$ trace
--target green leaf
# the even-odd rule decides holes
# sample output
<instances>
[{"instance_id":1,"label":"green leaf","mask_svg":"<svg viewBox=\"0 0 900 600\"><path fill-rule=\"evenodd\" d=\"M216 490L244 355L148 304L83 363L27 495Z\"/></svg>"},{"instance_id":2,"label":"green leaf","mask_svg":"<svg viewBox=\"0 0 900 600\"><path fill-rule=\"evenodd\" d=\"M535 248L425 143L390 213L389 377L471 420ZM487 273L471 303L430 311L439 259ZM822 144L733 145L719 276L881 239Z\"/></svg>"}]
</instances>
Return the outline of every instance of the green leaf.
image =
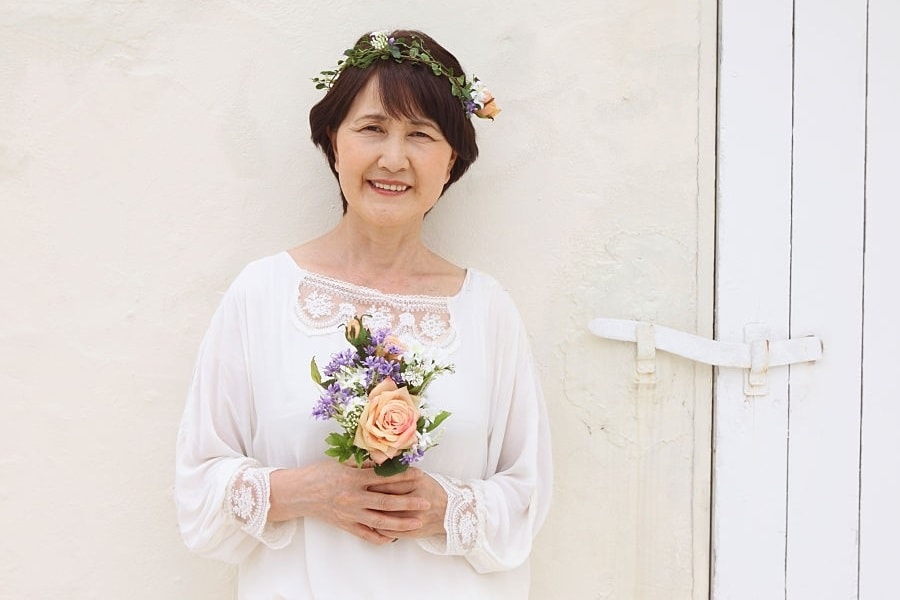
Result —
<instances>
[{"instance_id":1,"label":"green leaf","mask_svg":"<svg viewBox=\"0 0 900 600\"><path fill-rule=\"evenodd\" d=\"M311 373L312 378L315 383L321 386L322 384L321 375L319 370L315 361L315 357L313 357L311 361L310 367Z\"/></svg>"},{"instance_id":2,"label":"green leaf","mask_svg":"<svg viewBox=\"0 0 900 600\"><path fill-rule=\"evenodd\" d=\"M330 433L326 438L325 442L331 446L344 448L349 447L350 444L345 435L338 433Z\"/></svg>"},{"instance_id":3,"label":"green leaf","mask_svg":"<svg viewBox=\"0 0 900 600\"><path fill-rule=\"evenodd\" d=\"M403 463L396 457L386 461L380 465L377 465L373 468L376 475L387 477L399 474L408 469L408 465Z\"/></svg>"},{"instance_id":4,"label":"green leaf","mask_svg":"<svg viewBox=\"0 0 900 600\"><path fill-rule=\"evenodd\" d=\"M350 453L342 448L330 448L325 450L326 455L337 459L339 462L343 462L350 458Z\"/></svg>"},{"instance_id":5,"label":"green leaf","mask_svg":"<svg viewBox=\"0 0 900 600\"><path fill-rule=\"evenodd\" d=\"M426 432L430 432L442 424L451 414L450 412L446 411L441 411L434 419L431 423L425 430Z\"/></svg>"}]
</instances>

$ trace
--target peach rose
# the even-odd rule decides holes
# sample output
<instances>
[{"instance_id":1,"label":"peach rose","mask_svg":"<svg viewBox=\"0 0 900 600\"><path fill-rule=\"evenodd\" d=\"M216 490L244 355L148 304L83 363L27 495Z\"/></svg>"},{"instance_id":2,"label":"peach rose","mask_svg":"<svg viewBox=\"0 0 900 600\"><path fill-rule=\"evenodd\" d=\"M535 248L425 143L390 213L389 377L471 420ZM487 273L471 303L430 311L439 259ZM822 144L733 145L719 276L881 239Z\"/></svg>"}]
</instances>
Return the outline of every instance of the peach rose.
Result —
<instances>
[{"instance_id":1,"label":"peach rose","mask_svg":"<svg viewBox=\"0 0 900 600\"><path fill-rule=\"evenodd\" d=\"M378 347L375 352L376 356L381 357L394 362L399 361L403 354L407 351L407 347L396 337L392 335L388 335ZM388 349L395 350L395 352L389 352Z\"/></svg>"},{"instance_id":2,"label":"peach rose","mask_svg":"<svg viewBox=\"0 0 900 600\"><path fill-rule=\"evenodd\" d=\"M476 116L483 118L494 119L495 116L501 112L501 110L491 93L485 90L484 93L484 99L482 107L475 112Z\"/></svg>"},{"instance_id":3,"label":"peach rose","mask_svg":"<svg viewBox=\"0 0 900 600\"><path fill-rule=\"evenodd\" d=\"M358 427L355 434L354 443L357 447L367 450L373 461L379 465L390 459L395 457L412 446L417 439L417 422L419 418L418 398L411 395L405 387L399 389L392 379L386 378L369 393L368 402L360 415Z\"/></svg>"}]
</instances>

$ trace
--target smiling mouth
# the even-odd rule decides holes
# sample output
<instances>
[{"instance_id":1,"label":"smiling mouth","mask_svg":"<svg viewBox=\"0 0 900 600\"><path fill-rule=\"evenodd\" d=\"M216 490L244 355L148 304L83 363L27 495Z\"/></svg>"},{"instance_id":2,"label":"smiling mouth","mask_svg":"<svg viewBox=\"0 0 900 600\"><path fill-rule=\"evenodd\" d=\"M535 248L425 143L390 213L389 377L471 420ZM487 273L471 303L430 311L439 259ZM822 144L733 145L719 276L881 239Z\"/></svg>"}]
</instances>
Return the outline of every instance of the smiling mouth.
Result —
<instances>
[{"instance_id":1,"label":"smiling mouth","mask_svg":"<svg viewBox=\"0 0 900 600\"><path fill-rule=\"evenodd\" d=\"M370 184L377 189L394 192L403 192L409 189L410 186L402 184L391 184L374 181L370 181Z\"/></svg>"}]
</instances>

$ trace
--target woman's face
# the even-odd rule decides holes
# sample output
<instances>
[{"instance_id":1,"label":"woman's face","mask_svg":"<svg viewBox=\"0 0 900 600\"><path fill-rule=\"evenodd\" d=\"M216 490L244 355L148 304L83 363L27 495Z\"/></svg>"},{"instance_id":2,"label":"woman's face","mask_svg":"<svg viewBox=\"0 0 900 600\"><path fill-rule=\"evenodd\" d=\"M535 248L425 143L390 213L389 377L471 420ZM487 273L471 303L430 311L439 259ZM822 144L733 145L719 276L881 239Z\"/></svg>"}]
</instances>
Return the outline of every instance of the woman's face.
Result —
<instances>
[{"instance_id":1,"label":"woman's face","mask_svg":"<svg viewBox=\"0 0 900 600\"><path fill-rule=\"evenodd\" d=\"M340 186L348 204L347 214L362 218L372 225L380 227L420 226L426 212L434 206L449 178L455 155L436 123L424 117L413 119L402 118L396 119L388 116L379 99L377 81L373 78L364 87L351 105L346 117L334 134L335 168L338 173Z\"/></svg>"}]
</instances>

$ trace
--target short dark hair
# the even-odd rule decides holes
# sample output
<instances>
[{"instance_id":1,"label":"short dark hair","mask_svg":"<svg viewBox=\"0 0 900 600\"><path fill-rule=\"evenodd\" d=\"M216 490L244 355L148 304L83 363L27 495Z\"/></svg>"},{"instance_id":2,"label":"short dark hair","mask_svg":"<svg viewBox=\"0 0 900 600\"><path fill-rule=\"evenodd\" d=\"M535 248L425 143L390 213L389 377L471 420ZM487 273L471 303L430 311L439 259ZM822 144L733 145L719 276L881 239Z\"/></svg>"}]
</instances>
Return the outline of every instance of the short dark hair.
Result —
<instances>
[{"instance_id":1,"label":"short dark hair","mask_svg":"<svg viewBox=\"0 0 900 600\"><path fill-rule=\"evenodd\" d=\"M346 117L354 100L371 78L376 78L381 102L388 116L412 118L424 116L436 123L456 155L448 180L443 187L442 194L463 175L478 155L475 131L471 119L459 99L452 94L449 80L444 76L436 75L424 65L407 61L377 60L366 70L351 66L344 69L323 98L310 111L309 118L312 142L323 151L336 178L335 159L332 136ZM433 57L458 76L465 74L458 60L447 50L426 34L413 30L395 30L388 37L409 39L418 38ZM356 45L370 40L371 32L360 37ZM343 210L347 210L347 201L341 191Z\"/></svg>"}]
</instances>

